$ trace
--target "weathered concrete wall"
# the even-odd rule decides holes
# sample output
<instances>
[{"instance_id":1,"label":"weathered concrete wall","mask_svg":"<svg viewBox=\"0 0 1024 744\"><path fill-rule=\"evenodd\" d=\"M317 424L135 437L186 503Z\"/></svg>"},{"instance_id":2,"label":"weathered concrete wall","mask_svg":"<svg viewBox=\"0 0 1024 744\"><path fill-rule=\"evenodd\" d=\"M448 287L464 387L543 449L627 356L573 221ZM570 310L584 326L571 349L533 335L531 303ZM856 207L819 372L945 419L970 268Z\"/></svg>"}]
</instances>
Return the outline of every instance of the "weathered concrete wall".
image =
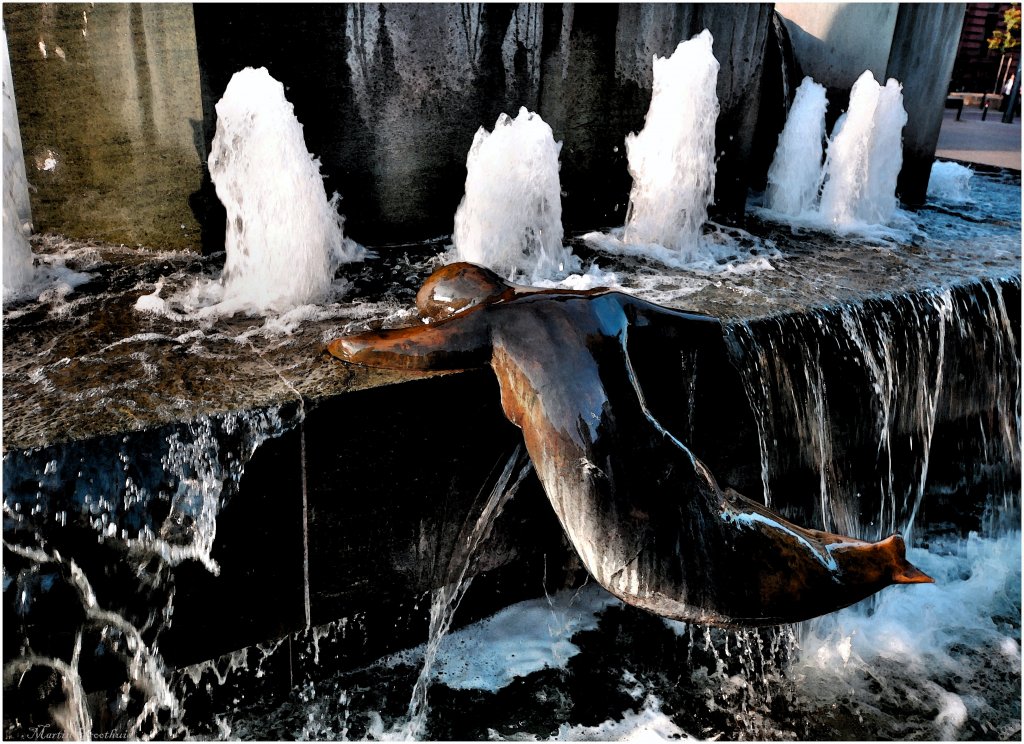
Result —
<instances>
[{"instance_id":1,"label":"weathered concrete wall","mask_svg":"<svg viewBox=\"0 0 1024 744\"><path fill-rule=\"evenodd\" d=\"M744 162L750 151L758 109L763 55L771 18L770 5L476 4L396 4L336 6L195 6L207 143L215 132L213 106L233 73L244 66L263 66L284 83L311 150L320 158L328 192L340 191L349 235L370 245L448 235L464 188L466 154L478 127L492 128L500 112L515 114L521 105L539 112L562 143L563 220L568 231L623 223L630 184L625 157L624 136L641 128L651 95L653 54L669 55L678 43L707 27L719 40L714 47L722 66L718 89L723 108L717 131L720 152L717 198L719 211L740 217L748 179ZM218 246L217 220L211 217L205 245ZM204 190L211 215L219 211L211 189Z\"/></svg>"},{"instance_id":2,"label":"weathered concrete wall","mask_svg":"<svg viewBox=\"0 0 1024 744\"><path fill-rule=\"evenodd\" d=\"M774 8L785 20L796 56L804 73L827 87L844 88L849 89L864 70L870 69L877 79L882 79L886 72L898 14L899 3L777 3Z\"/></svg>"},{"instance_id":3,"label":"weathered concrete wall","mask_svg":"<svg viewBox=\"0 0 1024 744\"><path fill-rule=\"evenodd\" d=\"M962 3L900 4L886 73L887 77L894 77L903 83L904 103L909 116L903 135L903 165L897 188L901 200L908 204L923 204L926 197L928 181L943 118L945 99L948 91L966 6Z\"/></svg>"},{"instance_id":4,"label":"weathered concrete wall","mask_svg":"<svg viewBox=\"0 0 1024 744\"><path fill-rule=\"evenodd\" d=\"M349 235L372 246L448 235L464 189L466 154L476 130L523 106L540 112L562 143L563 219L568 232L623 223L630 185L624 143L625 135L642 128L652 86L651 60L707 27L716 38L714 50L720 62L715 219L742 220L747 186L761 184L777 115L770 103L779 97L774 58L766 75L765 56L777 41L771 4L447 4L185 5L4 5L37 230L149 247L218 250L223 246L223 213L203 165L216 128L214 106L233 74L244 66L264 66L285 85L311 152L321 160L327 193L340 192ZM891 4L779 4L799 65L830 89L830 123L844 107L848 89L865 68L881 79L893 73L906 83L908 112L906 200L922 191L920 172L933 152L942 92L962 6L902 6Z\"/></svg>"},{"instance_id":5,"label":"weathered concrete wall","mask_svg":"<svg viewBox=\"0 0 1024 744\"><path fill-rule=\"evenodd\" d=\"M201 185L203 152L199 126L202 117L191 5L179 4L31 4L5 3L3 7L36 230L164 249L196 248L199 228L189 206L189 197Z\"/></svg>"},{"instance_id":6,"label":"weathered concrete wall","mask_svg":"<svg viewBox=\"0 0 1024 744\"><path fill-rule=\"evenodd\" d=\"M6 5L15 80L39 230L163 248L198 248L217 249L223 246L223 213L207 176L200 189L203 161L215 131L215 105L233 73L246 66L264 66L285 85L311 152L321 159L327 193L340 192L349 235L371 245L421 240L451 233L454 213L464 191L466 154L476 130L523 106L541 113L563 145L563 218L569 231L623 223L630 184L625 158L624 136L642 128L651 93L651 56L670 54L679 43L706 27L716 36L715 52L722 64L719 87L717 214L741 219L761 93L762 64L772 16L770 5L448 4L184 5Z\"/></svg>"}]
</instances>

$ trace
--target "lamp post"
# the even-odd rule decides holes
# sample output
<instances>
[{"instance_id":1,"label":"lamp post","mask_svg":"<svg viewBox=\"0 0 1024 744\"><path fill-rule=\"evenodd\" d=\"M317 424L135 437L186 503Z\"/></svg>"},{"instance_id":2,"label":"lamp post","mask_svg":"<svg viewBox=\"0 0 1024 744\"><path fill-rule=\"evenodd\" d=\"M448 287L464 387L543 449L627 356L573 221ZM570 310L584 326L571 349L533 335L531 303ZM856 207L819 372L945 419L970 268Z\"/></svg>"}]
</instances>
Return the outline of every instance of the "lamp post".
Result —
<instances>
[{"instance_id":1,"label":"lamp post","mask_svg":"<svg viewBox=\"0 0 1024 744\"><path fill-rule=\"evenodd\" d=\"M1002 123L1013 123L1014 115L1014 111L1019 97L1021 82L1021 60L1018 59L1017 70L1007 105L1002 117Z\"/></svg>"}]
</instances>

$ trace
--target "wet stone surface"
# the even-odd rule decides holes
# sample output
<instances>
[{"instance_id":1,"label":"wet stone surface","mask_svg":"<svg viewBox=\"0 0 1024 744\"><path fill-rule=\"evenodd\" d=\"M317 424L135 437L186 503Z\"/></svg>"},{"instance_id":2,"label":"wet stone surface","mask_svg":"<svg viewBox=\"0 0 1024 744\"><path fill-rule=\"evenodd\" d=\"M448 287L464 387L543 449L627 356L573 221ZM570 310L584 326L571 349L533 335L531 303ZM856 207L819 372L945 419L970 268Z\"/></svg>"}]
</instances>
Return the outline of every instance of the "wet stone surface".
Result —
<instances>
[{"instance_id":1,"label":"wet stone surface","mask_svg":"<svg viewBox=\"0 0 1024 744\"><path fill-rule=\"evenodd\" d=\"M217 281L224 254L202 257L172 252L155 253L46 236L34 239L38 263L60 264L93 277L75 290L54 285L37 299L7 309L3 326L4 450L31 447L195 419L199 415L270 406L304 397L307 401L408 380L428 374L365 369L340 365L322 353L327 342L343 333L415 322L413 303L417 287L444 259L445 242L379 248L377 257L339 269L329 301L278 315L218 317L175 307L174 297ZM718 246L715 260L700 270L672 269L644 259L598 254L579 237L570 243L583 260L613 273L622 289L662 304L714 315L729 323L850 304L897 294L946 288L983 280L1020 280L1020 228L1019 175L975 173L974 201L967 204L937 204L899 217L898 227L869 237L840 237L775 223L756 210L748 217L747 231L712 225L706 230ZM159 287L170 311L155 315L135 309L137 299Z\"/></svg>"},{"instance_id":2,"label":"wet stone surface","mask_svg":"<svg viewBox=\"0 0 1024 744\"><path fill-rule=\"evenodd\" d=\"M366 308L353 309L336 303L313 313L328 318L300 319L286 333L270 326L267 317L242 317L182 321L134 309L139 296L151 293L162 277L170 276L168 291L202 280L220 271L224 255L206 258L176 253L153 254L101 244L86 244L43 238L34 248L45 256L58 252L67 267L90 273L93 279L63 296L59 288L4 314L4 448L24 448L190 420L200 415L271 406L303 397L308 400L424 376L344 367L323 355L325 343L352 325L364 329ZM424 268L387 285L372 307L386 314L412 305L418 278L430 271ZM365 285L377 285L380 263L353 266L344 282L351 298L370 291ZM393 255L388 274L402 264L404 255Z\"/></svg>"}]
</instances>

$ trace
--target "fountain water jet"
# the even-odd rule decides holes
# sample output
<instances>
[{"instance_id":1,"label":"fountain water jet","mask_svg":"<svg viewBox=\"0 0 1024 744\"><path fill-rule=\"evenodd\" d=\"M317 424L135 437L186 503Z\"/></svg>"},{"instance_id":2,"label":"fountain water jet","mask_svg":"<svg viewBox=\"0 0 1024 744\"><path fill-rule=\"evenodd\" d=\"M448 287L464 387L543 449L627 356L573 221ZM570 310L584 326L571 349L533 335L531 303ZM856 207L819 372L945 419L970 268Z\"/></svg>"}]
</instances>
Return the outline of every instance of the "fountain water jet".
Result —
<instances>
[{"instance_id":1,"label":"fountain water jet","mask_svg":"<svg viewBox=\"0 0 1024 744\"><path fill-rule=\"evenodd\" d=\"M806 76L797 90L768 175L768 185L765 197L766 206L771 210L784 214L796 216L810 210L817 198L821 177L821 168L825 130L825 114L828 104L824 87Z\"/></svg>"},{"instance_id":2,"label":"fountain water jet","mask_svg":"<svg viewBox=\"0 0 1024 744\"><path fill-rule=\"evenodd\" d=\"M706 29L688 41L680 43L673 54L666 58L654 57L652 99L641 133L626 136L627 157L633 181L623 238L626 244L656 244L691 257L697 250L708 207L713 200L715 175L715 124L719 111L716 86L720 66L712 53L713 35Z\"/></svg>"},{"instance_id":3,"label":"fountain water jet","mask_svg":"<svg viewBox=\"0 0 1024 744\"><path fill-rule=\"evenodd\" d=\"M308 154L300 125L281 85L264 69L245 68L233 76L217 106L217 130L209 160L209 169L219 198L227 210L226 248L227 256L222 278L224 299L219 308L230 313L242 310L282 310L323 300L339 264L363 258L364 250L343 235L343 218L337 213L338 195L327 201L317 159Z\"/></svg>"},{"instance_id":4,"label":"fountain water jet","mask_svg":"<svg viewBox=\"0 0 1024 744\"><path fill-rule=\"evenodd\" d=\"M0 26L0 43L3 47L2 74L3 100L3 303L21 297L27 285L31 284L34 272L31 248L22 230L22 212L28 211L27 183L14 95L11 69L5 30Z\"/></svg>"},{"instance_id":5,"label":"fountain water jet","mask_svg":"<svg viewBox=\"0 0 1024 744\"><path fill-rule=\"evenodd\" d=\"M555 142L551 128L540 116L522 107L515 119L501 113L491 133L482 127L477 131L468 155L465 194L456 212L453 238L455 260L467 261L488 267L512 280L525 277L534 282L560 277L580 267L580 261L562 245L561 192L559 177L559 157L561 143Z\"/></svg>"},{"instance_id":6,"label":"fountain water jet","mask_svg":"<svg viewBox=\"0 0 1024 744\"><path fill-rule=\"evenodd\" d=\"M963 203L971 200L971 179L973 175L972 169L958 163L947 161L935 161L931 169L927 193L929 197L940 199L951 202Z\"/></svg>"},{"instance_id":7,"label":"fountain water jet","mask_svg":"<svg viewBox=\"0 0 1024 744\"><path fill-rule=\"evenodd\" d=\"M902 164L902 131L908 119L903 104L902 85L890 78L884 87L878 84L869 69L863 73L851 89L849 109L837 119L828 142L824 165L821 164L821 146L827 102L823 87L808 77L803 81L792 106L768 175L769 183L764 202L769 218L787 217L793 223L845 233L892 222L897 210L896 183Z\"/></svg>"},{"instance_id":8,"label":"fountain water jet","mask_svg":"<svg viewBox=\"0 0 1024 744\"><path fill-rule=\"evenodd\" d=\"M821 217L834 228L845 228L860 224L884 224L890 220L896 209L896 181L902 165L902 130L907 121L907 114L903 106L902 86L894 79L889 79L884 87L878 84L870 71L865 71L853 86L845 121L830 140L823 175L820 209Z\"/></svg>"}]
</instances>

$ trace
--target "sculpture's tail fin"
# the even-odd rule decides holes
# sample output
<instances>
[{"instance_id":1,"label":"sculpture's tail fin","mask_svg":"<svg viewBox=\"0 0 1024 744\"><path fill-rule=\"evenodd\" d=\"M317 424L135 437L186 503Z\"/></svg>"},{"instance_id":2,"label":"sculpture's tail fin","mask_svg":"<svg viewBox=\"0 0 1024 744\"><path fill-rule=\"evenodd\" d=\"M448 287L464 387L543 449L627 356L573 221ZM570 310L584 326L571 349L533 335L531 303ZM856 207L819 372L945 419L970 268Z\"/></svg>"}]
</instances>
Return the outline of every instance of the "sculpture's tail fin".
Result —
<instances>
[{"instance_id":1,"label":"sculpture's tail fin","mask_svg":"<svg viewBox=\"0 0 1024 744\"><path fill-rule=\"evenodd\" d=\"M906 549L904 540L899 534L895 534L875 544L890 559L892 583L899 584L934 583L934 579L910 563L906 558Z\"/></svg>"}]
</instances>

